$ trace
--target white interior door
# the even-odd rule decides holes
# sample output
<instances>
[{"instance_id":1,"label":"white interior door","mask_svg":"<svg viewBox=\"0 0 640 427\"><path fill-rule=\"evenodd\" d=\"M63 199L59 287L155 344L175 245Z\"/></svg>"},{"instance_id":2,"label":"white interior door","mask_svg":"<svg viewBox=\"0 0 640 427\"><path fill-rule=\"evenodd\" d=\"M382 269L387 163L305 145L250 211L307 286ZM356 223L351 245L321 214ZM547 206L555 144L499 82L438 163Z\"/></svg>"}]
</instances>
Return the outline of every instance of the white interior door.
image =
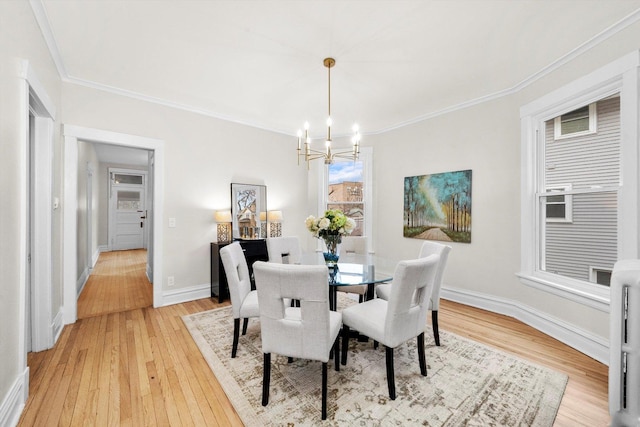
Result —
<instances>
[{"instance_id":1,"label":"white interior door","mask_svg":"<svg viewBox=\"0 0 640 427\"><path fill-rule=\"evenodd\" d=\"M128 174L118 173L111 173L110 185L111 187L109 208L109 241L111 250L119 250L138 249L146 247L146 232L145 228L146 208L145 174L139 173Z\"/></svg>"}]
</instances>

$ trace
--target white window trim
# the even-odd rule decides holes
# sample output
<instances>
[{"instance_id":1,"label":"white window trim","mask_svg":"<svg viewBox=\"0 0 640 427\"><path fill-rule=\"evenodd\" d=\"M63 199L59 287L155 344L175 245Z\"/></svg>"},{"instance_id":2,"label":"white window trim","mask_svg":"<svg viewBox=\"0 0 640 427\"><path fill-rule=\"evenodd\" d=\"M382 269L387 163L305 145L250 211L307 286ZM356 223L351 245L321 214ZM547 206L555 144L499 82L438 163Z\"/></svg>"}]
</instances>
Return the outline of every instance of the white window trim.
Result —
<instances>
[{"instance_id":1,"label":"white window trim","mask_svg":"<svg viewBox=\"0 0 640 427\"><path fill-rule=\"evenodd\" d=\"M559 140L593 134L597 132L597 114L596 103L589 103L589 129L584 131L575 132L566 134L561 134L561 116L572 111L576 109L576 107L559 115L555 117L554 122L554 140ZM579 105L577 108L581 108Z\"/></svg>"},{"instance_id":2,"label":"white window trim","mask_svg":"<svg viewBox=\"0 0 640 427\"><path fill-rule=\"evenodd\" d=\"M373 241L373 214L372 210L373 200L373 192L372 188L373 184L372 172L373 168L373 147L361 147L360 150L359 160L363 162L363 181L364 187L363 202L365 206L365 212L364 219L365 225L364 234L367 238L367 253L373 253L374 242ZM320 186L318 189L318 206L324 211L328 202L328 166L324 165L318 168L319 177L318 182ZM318 239L316 250L322 250L322 242Z\"/></svg>"},{"instance_id":3,"label":"white window trim","mask_svg":"<svg viewBox=\"0 0 640 427\"><path fill-rule=\"evenodd\" d=\"M638 155L640 100L638 94L640 90L639 78L640 51L635 51L522 107L521 112L521 213L522 217L521 240L521 271L516 274L524 284L603 311L609 312L610 289L600 285L564 277L541 270L539 257L541 244L540 233L540 209L536 195L536 189L541 187L542 178L536 161L542 159L543 148L540 142L544 134L544 123L567 111L619 93L621 105L620 119L621 127L621 173L618 194L618 259L637 259L639 255L639 190Z\"/></svg>"},{"instance_id":4,"label":"white window trim","mask_svg":"<svg viewBox=\"0 0 640 427\"><path fill-rule=\"evenodd\" d=\"M573 221L572 214L573 210L572 199L572 195L565 193L572 190L572 184L560 184L558 185L550 186L546 188L547 193L538 195L540 196L559 195L564 196L565 214L564 218L550 218L546 217L546 222L561 223L572 223ZM553 204L560 204L558 203L550 203ZM548 206L549 202L546 203ZM553 194L546 194L551 193Z\"/></svg>"}]
</instances>

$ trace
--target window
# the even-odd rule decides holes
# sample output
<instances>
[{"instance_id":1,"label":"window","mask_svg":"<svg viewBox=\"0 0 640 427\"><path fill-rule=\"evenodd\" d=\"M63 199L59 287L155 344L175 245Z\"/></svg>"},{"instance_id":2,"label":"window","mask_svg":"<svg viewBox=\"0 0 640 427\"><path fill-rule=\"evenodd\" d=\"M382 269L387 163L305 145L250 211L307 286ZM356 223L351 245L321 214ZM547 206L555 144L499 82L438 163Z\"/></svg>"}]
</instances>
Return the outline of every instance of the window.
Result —
<instances>
[{"instance_id":1,"label":"window","mask_svg":"<svg viewBox=\"0 0 640 427\"><path fill-rule=\"evenodd\" d=\"M571 190L571 184L555 187L547 187L546 203L545 205L546 213L545 217L547 222L572 222L572 196L564 193Z\"/></svg>"},{"instance_id":2,"label":"window","mask_svg":"<svg viewBox=\"0 0 640 427\"><path fill-rule=\"evenodd\" d=\"M342 161L337 160L328 166L327 209L339 209L356 222L356 227L351 235L354 236L364 236L365 209L363 191L363 161L350 161L348 160Z\"/></svg>"},{"instance_id":3,"label":"window","mask_svg":"<svg viewBox=\"0 0 640 427\"><path fill-rule=\"evenodd\" d=\"M372 212L369 208L372 195L371 175L372 165L372 147L361 147L359 161L336 159L332 164L321 168L324 177L320 181L323 186L320 191L319 205L325 209L341 209L345 214L356 222L356 229L352 232L351 236L369 236L368 244L371 245Z\"/></svg>"},{"instance_id":4,"label":"window","mask_svg":"<svg viewBox=\"0 0 640 427\"><path fill-rule=\"evenodd\" d=\"M640 75L640 56L636 53L622 58L526 105L521 108L522 139L521 238L521 271L516 274L524 284L603 311L608 311L610 297L608 276L617 259L634 259L640 256L638 215L639 187L639 138L640 101L636 84ZM558 123L572 121L582 121L580 131L571 133L568 124L563 138L557 138ZM585 131L585 110L589 111L589 130Z\"/></svg>"},{"instance_id":5,"label":"window","mask_svg":"<svg viewBox=\"0 0 640 427\"><path fill-rule=\"evenodd\" d=\"M123 184L140 185L144 185L143 179L143 175L130 174L118 173L114 173L114 184Z\"/></svg>"},{"instance_id":6,"label":"window","mask_svg":"<svg viewBox=\"0 0 640 427\"><path fill-rule=\"evenodd\" d=\"M540 171L542 178L540 185L539 202L546 221L539 229L541 270L564 277L590 282L590 265L601 265L611 268L617 259L617 193L620 177L620 97L614 96L593 103L602 113L598 116L602 122L600 132L578 136L569 140L555 140L552 131L559 117L544 122L545 133L542 141L544 153L540 163L546 167ZM560 184L560 181L569 181L573 184ZM583 111L587 106L573 111Z\"/></svg>"},{"instance_id":7,"label":"window","mask_svg":"<svg viewBox=\"0 0 640 427\"><path fill-rule=\"evenodd\" d=\"M579 136L597 132L596 103L589 104L591 105L584 106L559 116L554 119L554 139L558 140L559 139Z\"/></svg>"},{"instance_id":8,"label":"window","mask_svg":"<svg viewBox=\"0 0 640 427\"><path fill-rule=\"evenodd\" d=\"M606 286L610 286L612 271L610 268L590 267L590 281L594 283L600 284Z\"/></svg>"}]
</instances>

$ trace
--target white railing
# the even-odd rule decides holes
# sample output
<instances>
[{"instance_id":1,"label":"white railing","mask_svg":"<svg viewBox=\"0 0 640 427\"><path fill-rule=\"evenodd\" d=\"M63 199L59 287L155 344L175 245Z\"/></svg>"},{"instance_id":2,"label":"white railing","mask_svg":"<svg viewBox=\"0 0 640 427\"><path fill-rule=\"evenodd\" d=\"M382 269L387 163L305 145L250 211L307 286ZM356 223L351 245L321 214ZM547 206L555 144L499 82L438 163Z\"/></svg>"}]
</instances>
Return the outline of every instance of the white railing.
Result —
<instances>
[{"instance_id":1,"label":"white railing","mask_svg":"<svg viewBox=\"0 0 640 427\"><path fill-rule=\"evenodd\" d=\"M609 398L609 409L611 417L611 426L615 427L622 426L629 427L640 426L640 260L623 260L617 262L614 267L611 283L610 328Z\"/></svg>"}]
</instances>

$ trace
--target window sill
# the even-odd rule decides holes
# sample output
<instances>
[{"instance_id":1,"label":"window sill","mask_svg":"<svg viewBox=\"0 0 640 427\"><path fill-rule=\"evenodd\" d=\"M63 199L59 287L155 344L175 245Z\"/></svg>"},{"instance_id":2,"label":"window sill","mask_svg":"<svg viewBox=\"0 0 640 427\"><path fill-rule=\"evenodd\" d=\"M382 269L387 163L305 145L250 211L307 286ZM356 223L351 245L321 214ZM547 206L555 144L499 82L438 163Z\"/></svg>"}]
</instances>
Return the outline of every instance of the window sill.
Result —
<instances>
[{"instance_id":1,"label":"window sill","mask_svg":"<svg viewBox=\"0 0 640 427\"><path fill-rule=\"evenodd\" d=\"M561 297L608 313L610 301L610 289L606 287L599 285L577 280L565 278L560 278L556 275L552 275L547 273L538 272L534 274L522 272L516 274L522 283L526 285Z\"/></svg>"}]
</instances>

